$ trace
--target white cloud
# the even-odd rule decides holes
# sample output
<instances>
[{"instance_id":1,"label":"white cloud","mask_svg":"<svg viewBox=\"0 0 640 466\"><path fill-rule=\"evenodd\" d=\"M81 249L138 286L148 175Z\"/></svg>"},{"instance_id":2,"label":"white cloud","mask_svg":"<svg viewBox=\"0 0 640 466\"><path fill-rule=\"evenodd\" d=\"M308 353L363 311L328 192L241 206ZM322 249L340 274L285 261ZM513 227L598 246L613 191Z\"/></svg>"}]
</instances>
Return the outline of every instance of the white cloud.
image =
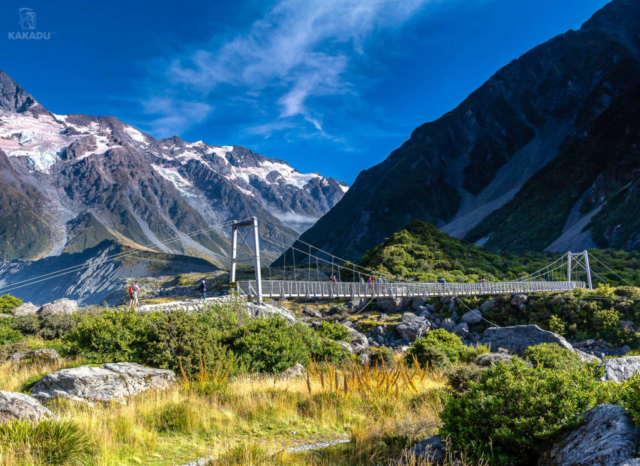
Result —
<instances>
[{"instance_id":1,"label":"white cloud","mask_svg":"<svg viewBox=\"0 0 640 466\"><path fill-rule=\"evenodd\" d=\"M193 125L205 121L209 116L213 110L212 106L205 103L179 99L174 97L153 97L142 102L143 108L143 112L156 117L148 123L150 132L159 137L167 137L179 134Z\"/></svg>"},{"instance_id":2,"label":"white cloud","mask_svg":"<svg viewBox=\"0 0 640 466\"><path fill-rule=\"evenodd\" d=\"M349 80L349 67L353 57L364 53L367 39L381 29L399 26L413 16L423 5L443 0L281 0L245 31L234 36L222 43L214 42L166 63L168 77L174 86L184 86L187 92L197 91L205 96L221 85L226 85L240 93L262 96L270 101L260 103L267 106L277 105L277 121L301 116L319 132L323 132L322 117L315 112L309 102L312 98L353 92ZM162 129L174 124L180 127L188 124L187 118L169 112L155 123ZM256 133L266 133L267 128L276 131L289 126L275 124L261 127ZM190 102L188 108L193 109L204 104ZM208 115L211 110L201 109L195 113ZM178 106L187 105L179 101ZM167 105L167 110L171 111L171 105Z\"/></svg>"}]
</instances>

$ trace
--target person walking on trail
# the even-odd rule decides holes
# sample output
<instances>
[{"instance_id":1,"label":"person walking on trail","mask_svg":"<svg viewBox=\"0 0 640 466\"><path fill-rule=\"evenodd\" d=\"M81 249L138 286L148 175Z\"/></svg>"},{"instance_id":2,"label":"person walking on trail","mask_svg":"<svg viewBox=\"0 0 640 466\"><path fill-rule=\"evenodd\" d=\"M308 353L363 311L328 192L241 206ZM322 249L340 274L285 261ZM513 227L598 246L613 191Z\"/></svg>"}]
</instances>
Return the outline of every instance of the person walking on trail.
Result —
<instances>
[{"instance_id":1,"label":"person walking on trail","mask_svg":"<svg viewBox=\"0 0 640 466\"><path fill-rule=\"evenodd\" d=\"M139 303L138 299L139 291L138 281L135 281L133 285L130 287L128 292L130 296L129 308L130 307L136 307L140 304Z\"/></svg>"},{"instance_id":2,"label":"person walking on trail","mask_svg":"<svg viewBox=\"0 0 640 466\"><path fill-rule=\"evenodd\" d=\"M201 294L201 298L203 301L206 300L206 292L207 290L205 280L202 280L202 282L199 287L198 290L199 290Z\"/></svg>"}]
</instances>

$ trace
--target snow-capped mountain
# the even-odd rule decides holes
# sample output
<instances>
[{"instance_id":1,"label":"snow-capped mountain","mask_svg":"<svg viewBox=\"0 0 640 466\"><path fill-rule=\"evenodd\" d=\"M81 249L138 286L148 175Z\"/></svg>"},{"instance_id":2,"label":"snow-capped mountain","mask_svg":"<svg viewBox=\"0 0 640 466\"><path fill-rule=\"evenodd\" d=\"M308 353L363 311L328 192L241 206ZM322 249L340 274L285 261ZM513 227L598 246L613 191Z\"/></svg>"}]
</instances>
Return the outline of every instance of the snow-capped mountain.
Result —
<instances>
[{"instance_id":1,"label":"snow-capped mountain","mask_svg":"<svg viewBox=\"0 0 640 466\"><path fill-rule=\"evenodd\" d=\"M3 187L0 191L0 259L36 259L68 252L80 252L107 240L130 246L149 248L157 251L205 257L220 263L228 254L228 221L255 216L261 219L262 234L274 242L263 242L264 249L276 252L284 240L288 244L336 204L348 189L345 184L317 173L301 174L282 160L266 158L240 146L213 146L200 141L191 144L176 137L158 140L113 117L94 117L83 115L57 115L49 112L5 73L0 70L0 181Z\"/></svg>"}]
</instances>

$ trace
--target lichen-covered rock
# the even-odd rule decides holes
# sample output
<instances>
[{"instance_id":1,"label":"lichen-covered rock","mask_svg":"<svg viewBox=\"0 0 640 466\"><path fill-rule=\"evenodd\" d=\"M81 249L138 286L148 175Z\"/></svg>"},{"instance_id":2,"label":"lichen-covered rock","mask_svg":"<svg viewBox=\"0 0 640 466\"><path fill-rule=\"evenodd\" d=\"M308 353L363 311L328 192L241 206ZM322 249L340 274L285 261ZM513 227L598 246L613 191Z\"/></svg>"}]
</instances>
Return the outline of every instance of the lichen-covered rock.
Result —
<instances>
[{"instance_id":1,"label":"lichen-covered rock","mask_svg":"<svg viewBox=\"0 0 640 466\"><path fill-rule=\"evenodd\" d=\"M628 380L632 375L640 370L640 356L628 356L615 359L609 359L602 362L598 367L602 367L605 371L604 376L600 379L603 381L614 381L619 383Z\"/></svg>"},{"instance_id":2,"label":"lichen-covered rock","mask_svg":"<svg viewBox=\"0 0 640 466\"><path fill-rule=\"evenodd\" d=\"M577 429L561 436L549 450L542 455L538 463L539 466L621 466L631 460L636 455L640 439L640 431L635 426L630 415L623 407L615 405L599 405L585 412L583 424Z\"/></svg>"},{"instance_id":3,"label":"lichen-covered rock","mask_svg":"<svg viewBox=\"0 0 640 466\"><path fill-rule=\"evenodd\" d=\"M9 361L16 363L20 363L26 360L42 362L46 362L53 361L60 359L60 355L56 351L52 349L36 349L38 350L23 351L14 353L9 356Z\"/></svg>"},{"instance_id":4,"label":"lichen-covered rock","mask_svg":"<svg viewBox=\"0 0 640 466\"><path fill-rule=\"evenodd\" d=\"M50 410L43 406L34 398L25 394L16 392L0 391L0 423L12 422L16 420L22 420L36 423L43 420L56 419L56 417Z\"/></svg>"},{"instance_id":5,"label":"lichen-covered rock","mask_svg":"<svg viewBox=\"0 0 640 466\"><path fill-rule=\"evenodd\" d=\"M482 341L483 345L490 345L491 352L497 352L499 348L503 348L520 355L529 347L544 343L555 343L564 348L569 350L573 349L572 345L565 339L561 336L551 332L543 330L535 325L520 325L511 327L492 327L485 330Z\"/></svg>"},{"instance_id":6,"label":"lichen-covered rock","mask_svg":"<svg viewBox=\"0 0 640 466\"><path fill-rule=\"evenodd\" d=\"M65 369L46 375L32 389L33 396L39 400L45 402L57 397L83 402L100 401L104 402L111 401L122 402L128 397L150 390L163 390L169 387L175 380L175 374L169 370L151 368L132 363L115 363L111 364L104 364L100 367L81 366L77 368Z\"/></svg>"},{"instance_id":7,"label":"lichen-covered rock","mask_svg":"<svg viewBox=\"0 0 640 466\"><path fill-rule=\"evenodd\" d=\"M414 318L406 321L396 327L396 331L408 342L412 342L423 336L430 328L430 323L425 318L414 316Z\"/></svg>"},{"instance_id":8,"label":"lichen-covered rock","mask_svg":"<svg viewBox=\"0 0 640 466\"><path fill-rule=\"evenodd\" d=\"M42 307L39 311L39 313L64 314L72 314L78 311L78 305L77 301L72 300L65 298L60 299L44 305Z\"/></svg>"},{"instance_id":9,"label":"lichen-covered rock","mask_svg":"<svg viewBox=\"0 0 640 466\"><path fill-rule=\"evenodd\" d=\"M481 312L477 309L468 312L464 314L461 318L461 322L470 325L475 325L481 323L483 319Z\"/></svg>"},{"instance_id":10,"label":"lichen-covered rock","mask_svg":"<svg viewBox=\"0 0 640 466\"><path fill-rule=\"evenodd\" d=\"M306 315L310 317L318 318L322 318L322 315L320 311L316 309L310 307L306 307L302 312Z\"/></svg>"},{"instance_id":11,"label":"lichen-covered rock","mask_svg":"<svg viewBox=\"0 0 640 466\"><path fill-rule=\"evenodd\" d=\"M12 310L12 314L15 316L20 316L35 315L39 309L39 307L35 305L30 302L26 302L17 307Z\"/></svg>"}]
</instances>

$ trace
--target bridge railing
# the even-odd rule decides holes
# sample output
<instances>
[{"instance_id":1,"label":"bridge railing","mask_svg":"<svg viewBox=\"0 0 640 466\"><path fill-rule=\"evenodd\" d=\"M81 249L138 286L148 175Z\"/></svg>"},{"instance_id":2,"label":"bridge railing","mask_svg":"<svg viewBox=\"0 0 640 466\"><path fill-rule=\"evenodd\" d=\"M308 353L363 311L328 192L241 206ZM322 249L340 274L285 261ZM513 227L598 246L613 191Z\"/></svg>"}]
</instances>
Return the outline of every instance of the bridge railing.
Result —
<instances>
[{"instance_id":1,"label":"bridge railing","mask_svg":"<svg viewBox=\"0 0 640 466\"><path fill-rule=\"evenodd\" d=\"M552 292L568 291L578 288L586 288L585 282L575 281L519 282L456 283L376 283L366 284L343 282L334 283L327 281L300 281L262 280L262 291L264 297L317 297L321 298L390 297L396 298L409 297L455 296ZM238 287L241 292L249 296L256 296L256 281L238 281Z\"/></svg>"}]
</instances>

